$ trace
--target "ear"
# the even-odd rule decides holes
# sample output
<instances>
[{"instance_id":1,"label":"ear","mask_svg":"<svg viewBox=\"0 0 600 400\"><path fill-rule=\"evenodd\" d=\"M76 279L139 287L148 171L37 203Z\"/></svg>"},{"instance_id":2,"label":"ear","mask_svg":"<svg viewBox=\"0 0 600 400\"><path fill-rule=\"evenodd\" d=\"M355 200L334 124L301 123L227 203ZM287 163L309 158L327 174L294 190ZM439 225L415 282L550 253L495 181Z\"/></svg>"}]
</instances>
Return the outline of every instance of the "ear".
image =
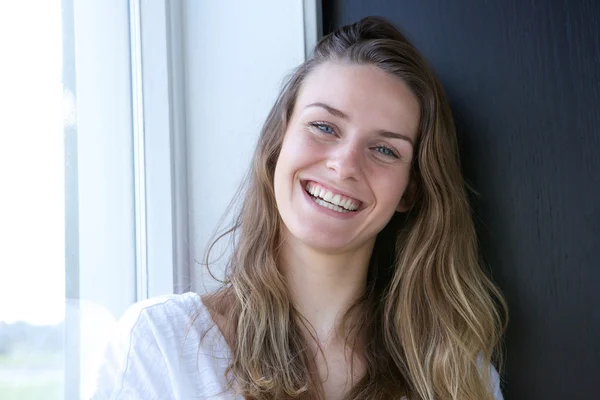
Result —
<instances>
[{"instance_id":1,"label":"ear","mask_svg":"<svg viewBox=\"0 0 600 400\"><path fill-rule=\"evenodd\" d=\"M416 199L417 189L417 184L415 176L411 176L410 180L401 199L396 211L401 213L406 212L411 209L414 204Z\"/></svg>"}]
</instances>

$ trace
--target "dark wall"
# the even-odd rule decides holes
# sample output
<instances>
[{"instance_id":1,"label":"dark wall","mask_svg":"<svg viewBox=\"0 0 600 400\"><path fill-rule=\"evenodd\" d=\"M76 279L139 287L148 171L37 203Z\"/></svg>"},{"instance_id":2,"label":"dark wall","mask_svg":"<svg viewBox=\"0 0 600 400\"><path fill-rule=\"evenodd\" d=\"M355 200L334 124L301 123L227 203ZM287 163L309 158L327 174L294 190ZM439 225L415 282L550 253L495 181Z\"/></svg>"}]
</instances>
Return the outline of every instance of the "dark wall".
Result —
<instances>
[{"instance_id":1,"label":"dark wall","mask_svg":"<svg viewBox=\"0 0 600 400\"><path fill-rule=\"evenodd\" d=\"M506 399L600 399L600 5L600 1L442 0L323 0L324 32L369 15L384 15L404 30L437 72L450 98L461 141L464 174L481 194L474 204L484 259L509 302L511 318L505 342L507 359L503 389Z\"/></svg>"}]
</instances>

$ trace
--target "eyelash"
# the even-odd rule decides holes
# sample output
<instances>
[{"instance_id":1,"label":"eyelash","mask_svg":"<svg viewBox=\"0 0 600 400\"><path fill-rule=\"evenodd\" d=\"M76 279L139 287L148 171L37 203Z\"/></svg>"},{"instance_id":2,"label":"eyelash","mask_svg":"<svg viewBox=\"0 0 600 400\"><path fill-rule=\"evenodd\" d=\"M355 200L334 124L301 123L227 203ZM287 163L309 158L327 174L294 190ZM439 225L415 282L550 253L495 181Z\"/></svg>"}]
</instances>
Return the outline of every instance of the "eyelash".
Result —
<instances>
[{"instance_id":1,"label":"eyelash","mask_svg":"<svg viewBox=\"0 0 600 400\"><path fill-rule=\"evenodd\" d=\"M316 128L321 132L325 134L331 134L335 133L335 129L328 124L323 122L311 122L310 125ZM322 127L326 127L332 130L332 132L325 132L324 130L320 129Z\"/></svg>"},{"instance_id":2,"label":"eyelash","mask_svg":"<svg viewBox=\"0 0 600 400\"><path fill-rule=\"evenodd\" d=\"M335 129L327 123L323 122L312 122L308 124L310 125L318 130L323 134L330 135L335 133ZM384 149L384 151L376 150L380 153L388 157L401 158L394 149L384 145L379 145L374 149ZM324 131L321 127L325 127L330 128L331 132Z\"/></svg>"}]
</instances>

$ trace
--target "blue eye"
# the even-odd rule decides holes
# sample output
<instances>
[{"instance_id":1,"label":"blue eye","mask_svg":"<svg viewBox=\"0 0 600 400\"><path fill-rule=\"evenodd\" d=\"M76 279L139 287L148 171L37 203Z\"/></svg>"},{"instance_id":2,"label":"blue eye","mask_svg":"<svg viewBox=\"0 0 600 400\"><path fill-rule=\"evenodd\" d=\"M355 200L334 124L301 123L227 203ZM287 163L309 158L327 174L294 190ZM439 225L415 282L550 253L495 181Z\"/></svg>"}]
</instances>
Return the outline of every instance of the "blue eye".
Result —
<instances>
[{"instance_id":1,"label":"blue eye","mask_svg":"<svg viewBox=\"0 0 600 400\"><path fill-rule=\"evenodd\" d=\"M313 123L310 124L315 127L320 131L326 134L330 135L335 133L334 129L330 126L326 124L317 122Z\"/></svg>"},{"instance_id":2,"label":"blue eye","mask_svg":"<svg viewBox=\"0 0 600 400\"><path fill-rule=\"evenodd\" d=\"M382 154L388 156L396 158L399 158L399 156L391 149L385 146L378 146L374 149Z\"/></svg>"}]
</instances>

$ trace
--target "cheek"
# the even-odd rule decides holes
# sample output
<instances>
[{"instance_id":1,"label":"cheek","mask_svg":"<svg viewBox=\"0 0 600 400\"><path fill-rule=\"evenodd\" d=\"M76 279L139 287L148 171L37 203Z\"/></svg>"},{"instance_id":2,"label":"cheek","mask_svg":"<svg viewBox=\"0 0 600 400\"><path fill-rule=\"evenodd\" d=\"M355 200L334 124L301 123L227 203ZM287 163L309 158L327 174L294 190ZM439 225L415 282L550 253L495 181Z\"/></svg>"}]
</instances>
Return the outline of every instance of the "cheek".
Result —
<instances>
[{"instance_id":1,"label":"cheek","mask_svg":"<svg viewBox=\"0 0 600 400\"><path fill-rule=\"evenodd\" d=\"M409 174L403 170L401 173L395 173L388 176L381 174L377 177L376 182L378 202L391 210L397 207L407 187Z\"/></svg>"},{"instance_id":2,"label":"cheek","mask_svg":"<svg viewBox=\"0 0 600 400\"><path fill-rule=\"evenodd\" d=\"M295 173L297 170L317 162L322 156L324 151L323 146L311 139L309 135L305 132L299 130L288 132L283 144L278 163L282 163L282 168L289 172Z\"/></svg>"},{"instance_id":3,"label":"cheek","mask_svg":"<svg viewBox=\"0 0 600 400\"><path fill-rule=\"evenodd\" d=\"M274 184L275 194L278 201L281 200L284 191L288 192L292 184L292 179L296 172L303 165L302 155L304 153L301 149L295 135L294 135L289 132L285 136L275 169L274 180Z\"/></svg>"}]
</instances>

